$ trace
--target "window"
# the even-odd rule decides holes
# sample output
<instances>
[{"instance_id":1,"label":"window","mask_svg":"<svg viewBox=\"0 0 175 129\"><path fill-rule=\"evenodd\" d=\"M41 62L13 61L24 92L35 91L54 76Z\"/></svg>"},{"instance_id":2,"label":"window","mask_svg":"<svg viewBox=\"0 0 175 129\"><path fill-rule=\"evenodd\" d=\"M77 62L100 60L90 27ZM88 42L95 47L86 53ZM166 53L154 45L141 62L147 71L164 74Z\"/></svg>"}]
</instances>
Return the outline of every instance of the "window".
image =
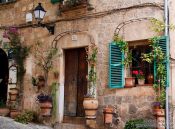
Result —
<instances>
[{"instance_id":1,"label":"window","mask_svg":"<svg viewBox=\"0 0 175 129\"><path fill-rule=\"evenodd\" d=\"M125 84L125 71L126 73L123 63L122 65L122 61L124 58L124 53L121 52L119 47L117 46L115 42L111 42L109 45L109 84L109 88L123 88ZM143 62L141 58L140 60L141 54L142 53L149 53L151 50L147 40L146 41L136 42L130 42L129 45L129 49L132 50L132 55L133 59L132 60L132 69L129 70L143 70L143 71L145 75L146 83L148 83L147 75L152 74L154 75L154 79L156 79L157 68L156 65L156 58L155 60L152 64L146 63L148 62ZM166 76L166 85L169 86L169 52L168 41L168 37L164 36L157 41L157 44L162 50L166 56L165 62L166 72L165 70Z\"/></svg>"},{"instance_id":2,"label":"window","mask_svg":"<svg viewBox=\"0 0 175 129\"><path fill-rule=\"evenodd\" d=\"M142 53L148 53L153 49L148 45L148 41L139 41L141 42L128 43L130 44L129 48L132 52L132 66L131 71L136 71L134 70L141 71L142 71L145 77L145 84L150 84L150 82L148 82L148 77L149 75L153 75L154 73L154 66L153 62L152 64L150 64L144 61L142 61L141 57ZM138 83L137 80L138 81L136 78L136 84Z\"/></svg>"}]
</instances>

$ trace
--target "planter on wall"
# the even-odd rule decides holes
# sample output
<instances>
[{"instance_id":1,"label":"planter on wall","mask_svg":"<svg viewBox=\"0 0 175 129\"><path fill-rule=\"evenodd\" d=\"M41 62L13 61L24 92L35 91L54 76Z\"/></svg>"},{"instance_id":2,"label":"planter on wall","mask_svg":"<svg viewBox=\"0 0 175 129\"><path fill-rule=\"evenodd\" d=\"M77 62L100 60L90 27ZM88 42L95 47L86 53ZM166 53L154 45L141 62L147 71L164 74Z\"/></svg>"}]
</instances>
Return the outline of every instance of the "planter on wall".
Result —
<instances>
[{"instance_id":1,"label":"planter on wall","mask_svg":"<svg viewBox=\"0 0 175 129\"><path fill-rule=\"evenodd\" d=\"M133 77L125 77L125 87L127 88L131 88L135 86L135 78Z\"/></svg>"},{"instance_id":2,"label":"planter on wall","mask_svg":"<svg viewBox=\"0 0 175 129\"><path fill-rule=\"evenodd\" d=\"M40 105L41 112L40 112L42 116L51 116L52 104L52 102L48 101L44 101L46 102L41 102Z\"/></svg>"},{"instance_id":3,"label":"planter on wall","mask_svg":"<svg viewBox=\"0 0 175 129\"><path fill-rule=\"evenodd\" d=\"M109 124L112 123L113 118L113 114L114 110L112 107L107 107L103 109L104 117L104 122L105 124Z\"/></svg>"},{"instance_id":4,"label":"planter on wall","mask_svg":"<svg viewBox=\"0 0 175 129\"><path fill-rule=\"evenodd\" d=\"M83 106L85 110L85 117L88 119L95 119L96 117L96 115L98 107L98 100L94 98L84 98L83 105Z\"/></svg>"},{"instance_id":5,"label":"planter on wall","mask_svg":"<svg viewBox=\"0 0 175 129\"><path fill-rule=\"evenodd\" d=\"M8 116L8 115L10 111L8 108L0 108L0 116Z\"/></svg>"}]
</instances>

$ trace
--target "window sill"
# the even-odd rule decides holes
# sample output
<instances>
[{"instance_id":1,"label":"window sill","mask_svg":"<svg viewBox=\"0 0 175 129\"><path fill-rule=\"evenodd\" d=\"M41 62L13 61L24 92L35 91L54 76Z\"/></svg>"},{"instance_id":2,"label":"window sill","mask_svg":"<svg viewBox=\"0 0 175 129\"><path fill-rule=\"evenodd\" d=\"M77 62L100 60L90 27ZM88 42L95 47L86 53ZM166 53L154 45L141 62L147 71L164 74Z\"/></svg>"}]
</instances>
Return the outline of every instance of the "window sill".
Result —
<instances>
[{"instance_id":1,"label":"window sill","mask_svg":"<svg viewBox=\"0 0 175 129\"><path fill-rule=\"evenodd\" d=\"M135 84L137 85L132 87L130 86L124 86L124 88L128 88L141 87L153 87L153 84L147 84L141 85Z\"/></svg>"}]
</instances>

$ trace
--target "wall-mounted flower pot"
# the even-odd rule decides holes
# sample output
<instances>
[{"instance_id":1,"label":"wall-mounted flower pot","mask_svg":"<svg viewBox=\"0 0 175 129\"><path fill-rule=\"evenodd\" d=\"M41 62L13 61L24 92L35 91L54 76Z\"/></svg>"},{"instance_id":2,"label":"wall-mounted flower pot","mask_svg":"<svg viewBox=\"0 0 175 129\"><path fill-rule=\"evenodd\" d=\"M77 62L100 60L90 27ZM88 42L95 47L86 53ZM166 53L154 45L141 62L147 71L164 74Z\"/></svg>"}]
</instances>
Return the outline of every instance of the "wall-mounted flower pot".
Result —
<instances>
[{"instance_id":1,"label":"wall-mounted flower pot","mask_svg":"<svg viewBox=\"0 0 175 129\"><path fill-rule=\"evenodd\" d=\"M105 124L109 124L112 123L113 118L113 114L114 110L112 107L107 107L103 109L104 117L104 122Z\"/></svg>"},{"instance_id":2,"label":"wall-mounted flower pot","mask_svg":"<svg viewBox=\"0 0 175 129\"><path fill-rule=\"evenodd\" d=\"M44 116L51 116L52 104L52 102L48 101L40 103L41 115Z\"/></svg>"},{"instance_id":3,"label":"wall-mounted flower pot","mask_svg":"<svg viewBox=\"0 0 175 129\"><path fill-rule=\"evenodd\" d=\"M5 107L4 108L0 108L0 116L8 116L9 112L10 112L9 108Z\"/></svg>"},{"instance_id":4,"label":"wall-mounted flower pot","mask_svg":"<svg viewBox=\"0 0 175 129\"><path fill-rule=\"evenodd\" d=\"M138 85L144 85L145 83L145 79L138 79Z\"/></svg>"},{"instance_id":5,"label":"wall-mounted flower pot","mask_svg":"<svg viewBox=\"0 0 175 129\"><path fill-rule=\"evenodd\" d=\"M135 78L133 77L125 77L125 87L127 88L131 88L135 86Z\"/></svg>"},{"instance_id":6,"label":"wall-mounted flower pot","mask_svg":"<svg viewBox=\"0 0 175 129\"><path fill-rule=\"evenodd\" d=\"M98 100L94 98L84 98L83 105L83 106L85 110L85 117L88 119L95 119L96 117L96 115L98 107Z\"/></svg>"}]
</instances>

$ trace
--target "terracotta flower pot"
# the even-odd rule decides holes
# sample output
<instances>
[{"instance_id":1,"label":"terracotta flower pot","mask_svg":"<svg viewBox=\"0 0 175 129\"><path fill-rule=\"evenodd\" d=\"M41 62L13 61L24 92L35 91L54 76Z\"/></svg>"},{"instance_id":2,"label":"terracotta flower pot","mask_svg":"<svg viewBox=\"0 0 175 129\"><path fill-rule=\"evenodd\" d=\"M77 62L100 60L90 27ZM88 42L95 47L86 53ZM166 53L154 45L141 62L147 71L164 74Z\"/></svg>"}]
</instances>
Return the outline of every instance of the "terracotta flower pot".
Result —
<instances>
[{"instance_id":1,"label":"terracotta flower pot","mask_svg":"<svg viewBox=\"0 0 175 129\"><path fill-rule=\"evenodd\" d=\"M138 85L144 85L145 83L145 79L138 79Z\"/></svg>"},{"instance_id":2,"label":"terracotta flower pot","mask_svg":"<svg viewBox=\"0 0 175 129\"><path fill-rule=\"evenodd\" d=\"M10 93L14 94L18 94L18 89L16 88L10 88Z\"/></svg>"},{"instance_id":3,"label":"terracotta flower pot","mask_svg":"<svg viewBox=\"0 0 175 129\"><path fill-rule=\"evenodd\" d=\"M154 115L158 117L166 116L165 115L165 110L163 109L154 109L153 112L154 110Z\"/></svg>"},{"instance_id":4,"label":"terracotta flower pot","mask_svg":"<svg viewBox=\"0 0 175 129\"><path fill-rule=\"evenodd\" d=\"M12 92L9 93L10 101L16 101L17 97L18 94L16 93L10 93Z\"/></svg>"},{"instance_id":5,"label":"terracotta flower pot","mask_svg":"<svg viewBox=\"0 0 175 129\"><path fill-rule=\"evenodd\" d=\"M112 123L113 115L113 108L111 107L107 107L103 109L104 117L104 123L107 124Z\"/></svg>"},{"instance_id":6,"label":"terracotta flower pot","mask_svg":"<svg viewBox=\"0 0 175 129\"><path fill-rule=\"evenodd\" d=\"M8 115L10 111L8 108L0 108L0 116L8 116Z\"/></svg>"},{"instance_id":7,"label":"terracotta flower pot","mask_svg":"<svg viewBox=\"0 0 175 129\"><path fill-rule=\"evenodd\" d=\"M19 114L20 116L20 112L19 111L15 109L11 109L10 112L10 117L13 119L17 117Z\"/></svg>"},{"instance_id":8,"label":"terracotta flower pot","mask_svg":"<svg viewBox=\"0 0 175 129\"><path fill-rule=\"evenodd\" d=\"M47 101L45 102L40 103L41 115L44 116L51 116L52 104L51 102Z\"/></svg>"},{"instance_id":9,"label":"terracotta flower pot","mask_svg":"<svg viewBox=\"0 0 175 129\"><path fill-rule=\"evenodd\" d=\"M125 87L127 88L131 88L135 86L135 78L133 77L125 77Z\"/></svg>"},{"instance_id":10,"label":"terracotta flower pot","mask_svg":"<svg viewBox=\"0 0 175 129\"><path fill-rule=\"evenodd\" d=\"M150 74L147 76L148 84L153 84L154 80L154 76L151 74Z\"/></svg>"},{"instance_id":11,"label":"terracotta flower pot","mask_svg":"<svg viewBox=\"0 0 175 129\"><path fill-rule=\"evenodd\" d=\"M85 112L86 118L91 119L95 119L96 118L96 114L98 107L98 100L94 98L84 98L83 105L83 106L85 110Z\"/></svg>"}]
</instances>

